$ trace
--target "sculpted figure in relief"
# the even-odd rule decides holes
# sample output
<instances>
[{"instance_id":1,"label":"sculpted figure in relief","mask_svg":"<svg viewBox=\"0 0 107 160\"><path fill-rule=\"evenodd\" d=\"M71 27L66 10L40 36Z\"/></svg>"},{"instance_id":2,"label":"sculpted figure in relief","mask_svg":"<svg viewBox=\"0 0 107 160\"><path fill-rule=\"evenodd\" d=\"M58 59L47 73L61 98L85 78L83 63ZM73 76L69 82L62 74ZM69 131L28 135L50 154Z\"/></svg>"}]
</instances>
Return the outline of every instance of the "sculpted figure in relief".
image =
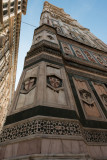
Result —
<instances>
[{"instance_id":1,"label":"sculpted figure in relief","mask_svg":"<svg viewBox=\"0 0 107 160\"><path fill-rule=\"evenodd\" d=\"M88 107L93 107L94 105L94 103L93 105L94 101L92 97L91 93L84 89L80 89L82 90L79 90L80 96L83 102L84 102L90 106Z\"/></svg>"},{"instance_id":2,"label":"sculpted figure in relief","mask_svg":"<svg viewBox=\"0 0 107 160\"><path fill-rule=\"evenodd\" d=\"M63 88L62 85L62 79L61 79L55 75L48 75L47 78L47 83L48 87L49 87L55 91L58 91Z\"/></svg>"}]
</instances>

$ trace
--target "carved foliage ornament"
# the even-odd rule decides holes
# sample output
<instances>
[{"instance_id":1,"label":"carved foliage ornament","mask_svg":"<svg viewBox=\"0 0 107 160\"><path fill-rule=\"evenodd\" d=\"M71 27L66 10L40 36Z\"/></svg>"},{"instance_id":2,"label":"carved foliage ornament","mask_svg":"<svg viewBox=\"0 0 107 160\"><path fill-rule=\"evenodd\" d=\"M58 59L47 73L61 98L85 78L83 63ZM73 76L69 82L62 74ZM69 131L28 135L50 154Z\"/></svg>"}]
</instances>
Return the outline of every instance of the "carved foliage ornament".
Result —
<instances>
[{"instance_id":1,"label":"carved foliage ornament","mask_svg":"<svg viewBox=\"0 0 107 160\"><path fill-rule=\"evenodd\" d=\"M47 83L50 88L56 91L60 90L62 87L62 79L61 79L55 75L51 75L47 76Z\"/></svg>"},{"instance_id":2,"label":"carved foliage ornament","mask_svg":"<svg viewBox=\"0 0 107 160\"><path fill-rule=\"evenodd\" d=\"M37 78L35 77L30 77L26 79L22 84L21 91L20 92L24 94L26 94L33 89L36 85Z\"/></svg>"},{"instance_id":3,"label":"carved foliage ornament","mask_svg":"<svg viewBox=\"0 0 107 160\"><path fill-rule=\"evenodd\" d=\"M91 93L84 89L80 89L82 90L79 90L80 96L83 102L89 105L89 107L93 107L94 105L94 101L92 97Z\"/></svg>"}]
</instances>

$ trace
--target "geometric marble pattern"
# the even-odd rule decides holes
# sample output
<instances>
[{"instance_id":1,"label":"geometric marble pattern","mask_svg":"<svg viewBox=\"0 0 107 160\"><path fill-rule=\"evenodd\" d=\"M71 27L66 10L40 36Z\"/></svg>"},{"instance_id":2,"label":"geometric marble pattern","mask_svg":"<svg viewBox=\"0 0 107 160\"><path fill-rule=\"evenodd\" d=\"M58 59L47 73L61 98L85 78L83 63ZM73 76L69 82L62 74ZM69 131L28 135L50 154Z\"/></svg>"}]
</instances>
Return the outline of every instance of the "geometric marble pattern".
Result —
<instances>
[{"instance_id":1,"label":"geometric marble pattern","mask_svg":"<svg viewBox=\"0 0 107 160\"><path fill-rule=\"evenodd\" d=\"M102 65L107 66L107 57L103 56L99 56L99 55L86 50L80 48L67 43L61 42L61 43L63 50L64 53L68 52L67 55L70 56L68 55L73 55L74 56L71 51L70 48L71 45L72 47L74 52L76 56L76 57L86 60L88 59L90 62L97 63ZM70 49L66 51L64 48L64 45L68 46L65 48Z\"/></svg>"},{"instance_id":2,"label":"geometric marble pattern","mask_svg":"<svg viewBox=\"0 0 107 160\"><path fill-rule=\"evenodd\" d=\"M24 137L38 134L41 135L43 134L48 135L54 135L74 136L83 136L87 142L107 143L107 132L103 131L93 130L95 131L91 130L82 128L78 122L70 121L53 120L49 120L38 119L34 120L28 120L27 122L23 123L10 126L5 128L0 136L0 141L1 143L6 142L12 140L13 140Z\"/></svg>"}]
</instances>

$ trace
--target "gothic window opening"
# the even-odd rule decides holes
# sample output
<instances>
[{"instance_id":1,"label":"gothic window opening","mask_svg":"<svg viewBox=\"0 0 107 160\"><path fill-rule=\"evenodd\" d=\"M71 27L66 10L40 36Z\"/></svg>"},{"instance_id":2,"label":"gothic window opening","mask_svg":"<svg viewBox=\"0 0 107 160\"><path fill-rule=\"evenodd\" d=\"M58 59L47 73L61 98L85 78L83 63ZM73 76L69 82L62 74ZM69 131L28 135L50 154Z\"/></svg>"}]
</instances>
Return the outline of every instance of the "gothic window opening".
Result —
<instances>
[{"instance_id":1,"label":"gothic window opening","mask_svg":"<svg viewBox=\"0 0 107 160\"><path fill-rule=\"evenodd\" d=\"M11 6L14 6L14 2L11 2ZM19 3L19 2L18 1L18 3Z\"/></svg>"},{"instance_id":2,"label":"gothic window opening","mask_svg":"<svg viewBox=\"0 0 107 160\"><path fill-rule=\"evenodd\" d=\"M8 12L7 10L4 10L3 13L4 16L6 16Z\"/></svg>"},{"instance_id":3,"label":"gothic window opening","mask_svg":"<svg viewBox=\"0 0 107 160\"><path fill-rule=\"evenodd\" d=\"M4 3L3 6L3 8L7 8L8 7L8 3Z\"/></svg>"}]
</instances>

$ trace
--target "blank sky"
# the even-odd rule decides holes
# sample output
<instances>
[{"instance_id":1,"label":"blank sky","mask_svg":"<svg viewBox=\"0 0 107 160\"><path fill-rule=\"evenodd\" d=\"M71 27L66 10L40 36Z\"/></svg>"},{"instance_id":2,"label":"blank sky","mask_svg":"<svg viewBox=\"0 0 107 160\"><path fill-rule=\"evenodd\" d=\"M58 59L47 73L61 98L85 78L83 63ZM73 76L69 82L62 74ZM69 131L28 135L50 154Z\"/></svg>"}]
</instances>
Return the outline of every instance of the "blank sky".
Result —
<instances>
[{"instance_id":1,"label":"blank sky","mask_svg":"<svg viewBox=\"0 0 107 160\"><path fill-rule=\"evenodd\" d=\"M107 44L107 0L48 0L48 2L58 7L63 8L66 13L70 14L71 17L75 19L83 26L89 29L90 29L90 31L100 39ZM16 77L16 88L22 72L24 63L24 59L31 46L32 42L34 29L39 26L40 16L42 11L44 0L28 0L27 10L27 14L23 16L22 17L22 22L25 22L35 26L35 27L30 26L23 23L21 24L20 41L19 45L18 62Z\"/></svg>"}]
</instances>

